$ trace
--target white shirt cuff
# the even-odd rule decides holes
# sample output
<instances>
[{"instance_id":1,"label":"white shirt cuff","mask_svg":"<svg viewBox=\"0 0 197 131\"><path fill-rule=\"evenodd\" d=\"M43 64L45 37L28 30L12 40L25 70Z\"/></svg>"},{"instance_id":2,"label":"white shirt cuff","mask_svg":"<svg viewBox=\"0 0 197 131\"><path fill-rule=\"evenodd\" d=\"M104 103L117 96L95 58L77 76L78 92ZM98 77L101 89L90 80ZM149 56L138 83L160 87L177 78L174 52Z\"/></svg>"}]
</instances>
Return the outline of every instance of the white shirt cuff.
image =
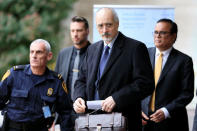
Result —
<instances>
[{"instance_id":1,"label":"white shirt cuff","mask_svg":"<svg viewBox=\"0 0 197 131\"><path fill-rule=\"evenodd\" d=\"M161 109L164 113L165 117L166 118L164 119L169 118L171 117L168 111L165 107L163 107Z\"/></svg>"}]
</instances>

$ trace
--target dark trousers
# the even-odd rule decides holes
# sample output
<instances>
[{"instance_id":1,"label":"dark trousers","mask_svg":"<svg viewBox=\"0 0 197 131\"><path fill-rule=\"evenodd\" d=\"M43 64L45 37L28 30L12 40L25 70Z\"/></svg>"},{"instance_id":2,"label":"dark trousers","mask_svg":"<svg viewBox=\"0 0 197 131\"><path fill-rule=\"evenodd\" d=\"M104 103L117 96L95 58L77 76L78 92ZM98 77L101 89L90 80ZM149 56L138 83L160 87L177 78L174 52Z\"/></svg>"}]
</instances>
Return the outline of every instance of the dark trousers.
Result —
<instances>
[{"instance_id":1,"label":"dark trousers","mask_svg":"<svg viewBox=\"0 0 197 131\"><path fill-rule=\"evenodd\" d=\"M10 129L7 130L9 131L25 131L21 129L10 128ZM36 130L32 129L34 130L28 129L30 130L24 130L27 131L48 131L48 129L44 129Z\"/></svg>"},{"instance_id":2,"label":"dark trousers","mask_svg":"<svg viewBox=\"0 0 197 131\"><path fill-rule=\"evenodd\" d=\"M47 125L41 122L15 122L11 120L9 120L7 125L7 129L6 127L5 131L48 131L48 128L45 126Z\"/></svg>"},{"instance_id":3,"label":"dark trousers","mask_svg":"<svg viewBox=\"0 0 197 131\"><path fill-rule=\"evenodd\" d=\"M143 127L144 131L156 131L155 127L157 126L155 124L157 123L150 121L148 121L148 124Z\"/></svg>"},{"instance_id":4,"label":"dark trousers","mask_svg":"<svg viewBox=\"0 0 197 131\"><path fill-rule=\"evenodd\" d=\"M74 131L75 123L76 118L77 119L79 115L75 113L74 109L71 113L71 117L72 125L72 130Z\"/></svg>"}]
</instances>

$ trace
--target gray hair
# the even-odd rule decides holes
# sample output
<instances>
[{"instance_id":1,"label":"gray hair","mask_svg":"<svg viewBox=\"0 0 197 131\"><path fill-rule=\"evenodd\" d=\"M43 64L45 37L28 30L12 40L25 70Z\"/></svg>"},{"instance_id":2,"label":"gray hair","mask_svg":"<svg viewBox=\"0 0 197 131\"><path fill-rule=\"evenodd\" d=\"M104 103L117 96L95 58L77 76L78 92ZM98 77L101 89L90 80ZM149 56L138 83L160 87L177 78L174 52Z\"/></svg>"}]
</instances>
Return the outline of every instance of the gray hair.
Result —
<instances>
[{"instance_id":1,"label":"gray hair","mask_svg":"<svg viewBox=\"0 0 197 131\"><path fill-rule=\"evenodd\" d=\"M43 39L37 39L33 41L30 45L30 48L33 44L44 43L46 51L49 52L51 51L51 47L48 41L47 41Z\"/></svg>"},{"instance_id":2,"label":"gray hair","mask_svg":"<svg viewBox=\"0 0 197 131\"><path fill-rule=\"evenodd\" d=\"M119 20L118 16L116 12L113 8L103 7L101 8L100 8L95 12L97 13L102 10L107 9L112 11L114 21L117 22L119 22Z\"/></svg>"}]
</instances>

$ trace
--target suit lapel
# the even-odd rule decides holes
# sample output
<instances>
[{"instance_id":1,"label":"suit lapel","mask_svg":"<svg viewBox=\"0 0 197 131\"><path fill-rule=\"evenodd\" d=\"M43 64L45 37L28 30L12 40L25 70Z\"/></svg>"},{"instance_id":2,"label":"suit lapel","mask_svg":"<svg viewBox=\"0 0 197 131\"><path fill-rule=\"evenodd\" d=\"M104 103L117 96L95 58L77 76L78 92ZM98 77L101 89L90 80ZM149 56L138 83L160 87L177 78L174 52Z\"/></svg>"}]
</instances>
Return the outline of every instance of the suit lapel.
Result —
<instances>
[{"instance_id":1,"label":"suit lapel","mask_svg":"<svg viewBox=\"0 0 197 131\"><path fill-rule=\"evenodd\" d=\"M155 58L156 48L155 47L153 48L148 48L148 52L149 54L150 60L152 67L152 68L154 72L155 62ZM147 106L146 105L147 109L147 114L148 112L149 106L148 106L150 102L151 98L151 94L148 98L147 96L146 102Z\"/></svg>"},{"instance_id":2,"label":"suit lapel","mask_svg":"<svg viewBox=\"0 0 197 131\"><path fill-rule=\"evenodd\" d=\"M63 62L64 63L63 65L62 68L64 68L62 69L65 72L63 73L65 75L64 77L66 82L67 77L68 76L69 66L70 64L71 57L74 47L72 46L69 51L69 49L67 54L65 54L65 60ZM68 59L66 60L66 59ZM68 61L67 61L68 60Z\"/></svg>"},{"instance_id":3,"label":"suit lapel","mask_svg":"<svg viewBox=\"0 0 197 131\"><path fill-rule=\"evenodd\" d=\"M149 48L148 50L151 63L153 71L154 71L155 63L155 58L156 48Z\"/></svg>"},{"instance_id":4,"label":"suit lapel","mask_svg":"<svg viewBox=\"0 0 197 131\"><path fill-rule=\"evenodd\" d=\"M176 51L173 47L172 50L170 53L170 55L169 55L165 65L163 69L160 77L158 83L163 79L166 74L171 68L174 64L176 60L175 58L176 54Z\"/></svg>"},{"instance_id":5,"label":"suit lapel","mask_svg":"<svg viewBox=\"0 0 197 131\"><path fill-rule=\"evenodd\" d=\"M97 75L99 66L100 60L102 54L103 46L104 45L103 41L101 41L97 44L99 45L95 47L97 48L94 50L94 56L93 54L94 58L94 62L91 62L94 64L92 65L93 71L93 78L96 79L92 81L95 81L97 79Z\"/></svg>"},{"instance_id":6,"label":"suit lapel","mask_svg":"<svg viewBox=\"0 0 197 131\"><path fill-rule=\"evenodd\" d=\"M124 39L121 33L119 31L119 34L117 38L114 43L114 44L112 48L112 52L111 50L110 56L108 60L105 68L101 77L101 80L102 78L107 72L115 62L117 59L119 55L120 57L121 51L122 53L122 48Z\"/></svg>"}]
</instances>

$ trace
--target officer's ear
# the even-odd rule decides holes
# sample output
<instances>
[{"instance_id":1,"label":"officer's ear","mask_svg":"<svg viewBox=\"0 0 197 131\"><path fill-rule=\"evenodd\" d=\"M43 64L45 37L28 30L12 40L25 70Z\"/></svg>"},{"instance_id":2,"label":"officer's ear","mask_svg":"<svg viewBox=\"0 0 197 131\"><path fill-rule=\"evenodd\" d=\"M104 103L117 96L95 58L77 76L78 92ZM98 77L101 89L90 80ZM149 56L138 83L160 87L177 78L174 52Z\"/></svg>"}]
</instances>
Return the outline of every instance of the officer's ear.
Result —
<instances>
[{"instance_id":1,"label":"officer's ear","mask_svg":"<svg viewBox=\"0 0 197 131\"><path fill-rule=\"evenodd\" d=\"M51 60L53 56L52 52L49 52L47 57L47 61L50 61Z\"/></svg>"}]
</instances>

